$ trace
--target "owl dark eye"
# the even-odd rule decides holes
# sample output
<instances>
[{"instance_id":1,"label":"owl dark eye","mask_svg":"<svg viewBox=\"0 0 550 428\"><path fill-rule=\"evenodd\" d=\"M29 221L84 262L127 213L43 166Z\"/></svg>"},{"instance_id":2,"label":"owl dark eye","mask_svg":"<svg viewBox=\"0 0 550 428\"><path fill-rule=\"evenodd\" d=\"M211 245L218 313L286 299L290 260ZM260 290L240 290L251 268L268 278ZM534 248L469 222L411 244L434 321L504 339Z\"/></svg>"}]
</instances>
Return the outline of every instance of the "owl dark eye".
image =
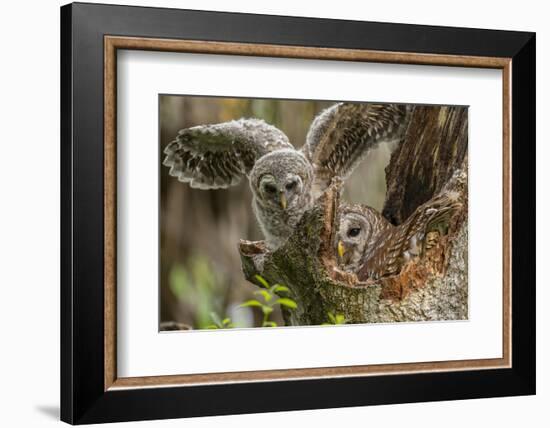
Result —
<instances>
[{"instance_id":1,"label":"owl dark eye","mask_svg":"<svg viewBox=\"0 0 550 428\"><path fill-rule=\"evenodd\" d=\"M348 230L348 237L354 237L358 236L361 230L360 228L352 228Z\"/></svg>"},{"instance_id":2,"label":"owl dark eye","mask_svg":"<svg viewBox=\"0 0 550 428\"><path fill-rule=\"evenodd\" d=\"M275 186L267 184L264 187L265 191L269 193L275 193L276 191L276 190Z\"/></svg>"},{"instance_id":3,"label":"owl dark eye","mask_svg":"<svg viewBox=\"0 0 550 428\"><path fill-rule=\"evenodd\" d=\"M297 185L296 181L293 181L286 184L286 189L290 191L291 190L293 190L296 186Z\"/></svg>"}]
</instances>

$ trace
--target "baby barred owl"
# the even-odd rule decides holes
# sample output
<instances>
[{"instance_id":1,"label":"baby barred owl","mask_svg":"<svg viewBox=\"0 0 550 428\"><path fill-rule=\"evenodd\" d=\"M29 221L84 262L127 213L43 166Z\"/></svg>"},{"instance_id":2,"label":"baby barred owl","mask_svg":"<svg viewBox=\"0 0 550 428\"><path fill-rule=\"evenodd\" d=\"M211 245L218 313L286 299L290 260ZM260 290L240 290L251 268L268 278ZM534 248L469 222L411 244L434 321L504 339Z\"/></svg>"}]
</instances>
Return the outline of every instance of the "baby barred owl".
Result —
<instances>
[{"instance_id":1,"label":"baby barred owl","mask_svg":"<svg viewBox=\"0 0 550 428\"><path fill-rule=\"evenodd\" d=\"M306 142L300 150L295 149L283 132L262 120L254 119L245 119L210 125L203 125L181 130L174 141L168 144L164 151L166 155L163 164L170 167L170 174L194 188L207 189L227 188L240 182L243 176L247 176L253 193L253 209L270 249L277 249L292 232L305 211L312 207L313 202L328 186L334 177L347 178L367 152L380 142L399 139L406 125L409 112L408 107L394 104L370 104L338 103L321 112L313 121L306 137Z\"/></svg>"},{"instance_id":2,"label":"baby barred owl","mask_svg":"<svg viewBox=\"0 0 550 428\"><path fill-rule=\"evenodd\" d=\"M378 279L385 276L398 274L403 266L414 257L420 256L437 241L438 237L446 233L449 225L449 221L461 206L458 193L450 191L435 197L417 208L409 218L402 225L394 226L375 210L367 206L355 205L342 205L340 209L340 221L337 236L336 250L338 254L340 267L348 272L356 273L359 280Z\"/></svg>"}]
</instances>

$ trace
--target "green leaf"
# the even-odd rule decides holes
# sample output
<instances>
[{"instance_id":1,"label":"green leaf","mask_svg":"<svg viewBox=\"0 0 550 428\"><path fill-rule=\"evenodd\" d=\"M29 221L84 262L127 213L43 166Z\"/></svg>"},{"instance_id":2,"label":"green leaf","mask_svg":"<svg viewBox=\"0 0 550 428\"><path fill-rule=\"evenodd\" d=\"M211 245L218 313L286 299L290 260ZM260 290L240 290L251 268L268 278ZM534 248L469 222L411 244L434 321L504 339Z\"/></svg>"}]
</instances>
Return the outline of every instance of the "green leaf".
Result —
<instances>
[{"instance_id":1,"label":"green leaf","mask_svg":"<svg viewBox=\"0 0 550 428\"><path fill-rule=\"evenodd\" d=\"M262 312L267 316L273 312L273 308L269 306L265 305L261 305Z\"/></svg>"},{"instance_id":2,"label":"green leaf","mask_svg":"<svg viewBox=\"0 0 550 428\"><path fill-rule=\"evenodd\" d=\"M230 318L226 318L222 320L222 324L225 325L229 324L231 322Z\"/></svg>"},{"instance_id":3,"label":"green leaf","mask_svg":"<svg viewBox=\"0 0 550 428\"><path fill-rule=\"evenodd\" d=\"M266 302L269 302L272 298L273 296L266 290L265 290L261 289L263 290L258 290L253 293L256 294L261 294L264 298Z\"/></svg>"},{"instance_id":4,"label":"green leaf","mask_svg":"<svg viewBox=\"0 0 550 428\"><path fill-rule=\"evenodd\" d=\"M170 270L169 275L169 287L172 292L178 299L182 299L186 297L191 297L187 295L189 295L191 291L191 282L188 274L184 267L176 263Z\"/></svg>"},{"instance_id":5,"label":"green leaf","mask_svg":"<svg viewBox=\"0 0 550 428\"><path fill-rule=\"evenodd\" d=\"M212 320L216 325L221 326L222 324L222 322L220 318L217 313L213 312L211 312L210 315Z\"/></svg>"},{"instance_id":6,"label":"green leaf","mask_svg":"<svg viewBox=\"0 0 550 428\"><path fill-rule=\"evenodd\" d=\"M189 265L195 286L205 293L212 294L218 286L218 281L215 274L216 271L212 268L208 259L202 256L195 256L190 260Z\"/></svg>"},{"instance_id":7,"label":"green leaf","mask_svg":"<svg viewBox=\"0 0 550 428\"><path fill-rule=\"evenodd\" d=\"M207 329L218 329L220 328L216 325L212 324L205 327Z\"/></svg>"},{"instance_id":8,"label":"green leaf","mask_svg":"<svg viewBox=\"0 0 550 428\"><path fill-rule=\"evenodd\" d=\"M329 319L332 324L336 324L336 319L332 312L328 312L327 314Z\"/></svg>"},{"instance_id":9,"label":"green leaf","mask_svg":"<svg viewBox=\"0 0 550 428\"><path fill-rule=\"evenodd\" d=\"M239 305L239 307L263 307L262 303L256 300L249 300Z\"/></svg>"},{"instance_id":10,"label":"green leaf","mask_svg":"<svg viewBox=\"0 0 550 428\"><path fill-rule=\"evenodd\" d=\"M297 303L293 300L289 298L280 298L274 303L277 303L282 306L284 306L291 309L296 309L297 307Z\"/></svg>"},{"instance_id":11,"label":"green leaf","mask_svg":"<svg viewBox=\"0 0 550 428\"><path fill-rule=\"evenodd\" d=\"M291 290L287 287L282 285L276 284L277 285L273 286L273 292L277 293L278 292L288 292Z\"/></svg>"},{"instance_id":12,"label":"green leaf","mask_svg":"<svg viewBox=\"0 0 550 428\"><path fill-rule=\"evenodd\" d=\"M340 314L337 314L335 318L335 323L338 324L345 324L346 320L344 315Z\"/></svg>"},{"instance_id":13,"label":"green leaf","mask_svg":"<svg viewBox=\"0 0 550 428\"><path fill-rule=\"evenodd\" d=\"M265 321L262 326L265 327L277 327L277 323L273 321Z\"/></svg>"},{"instance_id":14,"label":"green leaf","mask_svg":"<svg viewBox=\"0 0 550 428\"><path fill-rule=\"evenodd\" d=\"M255 276L256 279L263 287L268 289L269 287L269 285L267 281L261 276L257 274Z\"/></svg>"}]
</instances>

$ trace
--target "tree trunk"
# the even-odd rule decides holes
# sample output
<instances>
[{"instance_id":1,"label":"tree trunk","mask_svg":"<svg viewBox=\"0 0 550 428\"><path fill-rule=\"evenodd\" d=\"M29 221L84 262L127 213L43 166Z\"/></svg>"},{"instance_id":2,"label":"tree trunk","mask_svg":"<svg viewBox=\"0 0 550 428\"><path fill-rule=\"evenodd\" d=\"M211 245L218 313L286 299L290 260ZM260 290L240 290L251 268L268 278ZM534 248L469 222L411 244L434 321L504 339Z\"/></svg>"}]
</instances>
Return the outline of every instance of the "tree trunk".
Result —
<instances>
[{"instance_id":1,"label":"tree trunk","mask_svg":"<svg viewBox=\"0 0 550 428\"><path fill-rule=\"evenodd\" d=\"M427 201L442 190L456 192L463 207L453 219L446 234L438 240L437 244L405 265L399 274L361 283L355 275L338 270L335 252L335 238L342 183L335 181L303 217L297 227L295 232L282 247L273 252L266 251L263 242L240 241L240 250L243 269L246 279L258 285L255 275L260 275L272 284L283 284L290 288L292 297L298 304L298 309L282 311L287 325L317 325L329 322L328 313L343 315L347 323L361 323L432 320L467 319L467 301L468 243L467 230L467 109L463 107L444 107L418 106L413 110L407 132L393 154L386 170L387 192L383 215L396 225L402 223L421 204Z\"/></svg>"},{"instance_id":2,"label":"tree trunk","mask_svg":"<svg viewBox=\"0 0 550 428\"><path fill-rule=\"evenodd\" d=\"M392 154L390 162L386 169L386 179L387 187L386 198L383 210L383 215L394 224L399 224L405 221L417 207L427 201L439 192L455 171L462 166L467 154L468 142L468 112L466 107L450 107L416 106L412 114L411 120L404 139L399 146Z\"/></svg>"}]
</instances>

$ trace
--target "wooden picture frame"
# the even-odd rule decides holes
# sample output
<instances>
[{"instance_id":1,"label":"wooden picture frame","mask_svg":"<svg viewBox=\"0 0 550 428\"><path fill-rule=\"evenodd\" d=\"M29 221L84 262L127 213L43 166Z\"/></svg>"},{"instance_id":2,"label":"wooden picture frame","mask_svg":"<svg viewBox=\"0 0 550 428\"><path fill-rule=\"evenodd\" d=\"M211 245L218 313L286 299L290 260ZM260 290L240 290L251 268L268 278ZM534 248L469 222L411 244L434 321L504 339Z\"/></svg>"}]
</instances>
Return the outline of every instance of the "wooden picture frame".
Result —
<instances>
[{"instance_id":1,"label":"wooden picture frame","mask_svg":"<svg viewBox=\"0 0 550 428\"><path fill-rule=\"evenodd\" d=\"M61 217L61 419L73 424L349 406L531 394L535 393L535 35L530 33L346 21L86 4L76 4L61 7L61 93L62 111L61 188L62 194ZM503 267L503 358L493 359L259 371L231 373L120 378L116 372L116 53L118 49L393 63L454 66L501 69L503 74ZM256 399L268 394L269 400Z\"/></svg>"}]
</instances>

